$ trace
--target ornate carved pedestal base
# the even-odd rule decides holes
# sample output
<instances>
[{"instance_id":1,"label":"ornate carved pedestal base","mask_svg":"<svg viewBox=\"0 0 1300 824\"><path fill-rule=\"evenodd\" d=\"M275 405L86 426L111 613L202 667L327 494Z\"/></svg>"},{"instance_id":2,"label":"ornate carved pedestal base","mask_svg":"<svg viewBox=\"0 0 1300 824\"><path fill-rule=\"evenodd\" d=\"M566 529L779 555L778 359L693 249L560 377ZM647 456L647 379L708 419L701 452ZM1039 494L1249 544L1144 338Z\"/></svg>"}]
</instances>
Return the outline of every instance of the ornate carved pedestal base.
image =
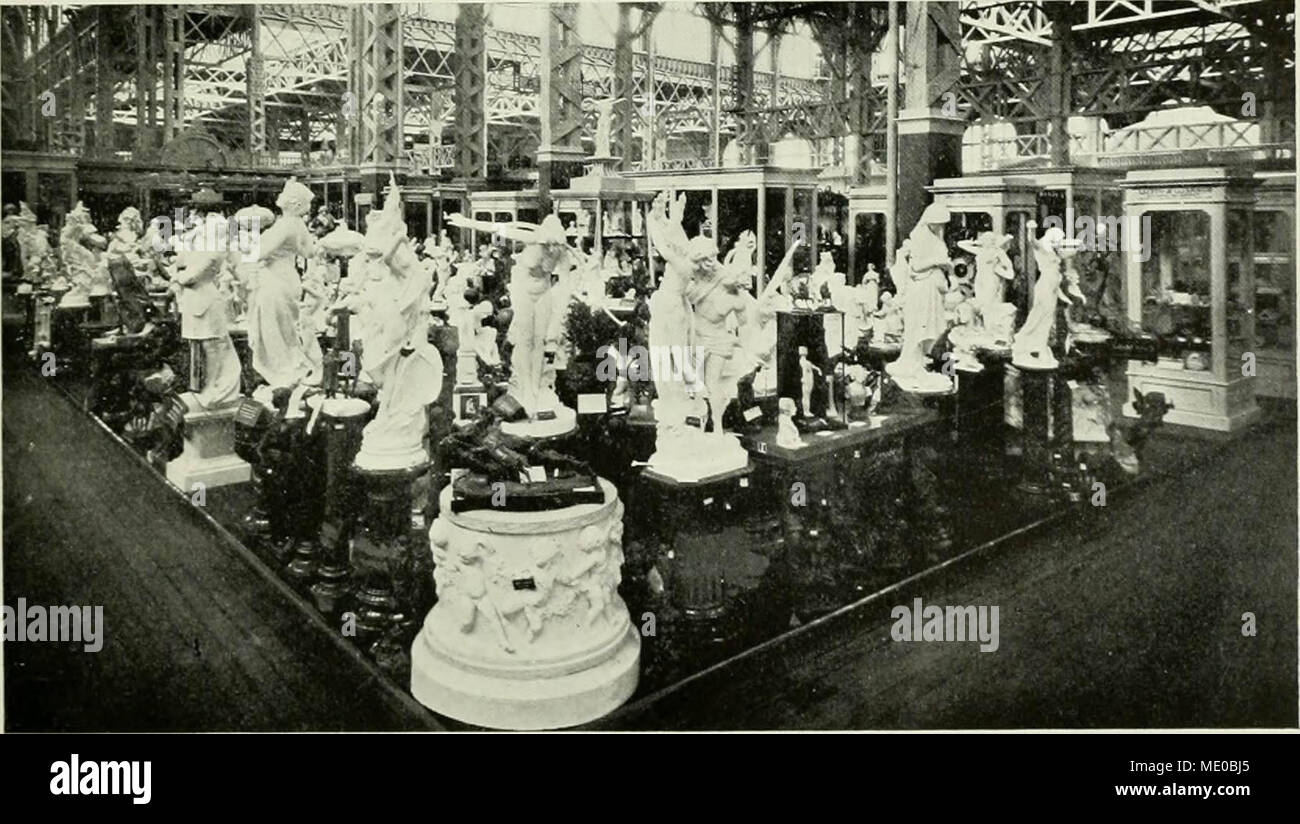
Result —
<instances>
[{"instance_id":1,"label":"ornate carved pedestal base","mask_svg":"<svg viewBox=\"0 0 1300 824\"><path fill-rule=\"evenodd\" d=\"M640 638L617 591L622 566L622 505L612 484L602 479L606 503L579 505L546 512L450 511L451 488L443 490L439 516L430 531L439 601L429 613L412 647L412 694L432 710L471 724L504 729L546 729L572 726L598 718L622 704L634 691L639 679Z\"/></svg>"},{"instance_id":2,"label":"ornate carved pedestal base","mask_svg":"<svg viewBox=\"0 0 1300 824\"><path fill-rule=\"evenodd\" d=\"M238 406L232 405L224 408L188 412L185 416L184 449L180 457L167 464L166 476L169 481L185 492L191 492L198 482L209 488L247 482L251 475L250 465L237 455L234 448L234 419Z\"/></svg>"}]
</instances>

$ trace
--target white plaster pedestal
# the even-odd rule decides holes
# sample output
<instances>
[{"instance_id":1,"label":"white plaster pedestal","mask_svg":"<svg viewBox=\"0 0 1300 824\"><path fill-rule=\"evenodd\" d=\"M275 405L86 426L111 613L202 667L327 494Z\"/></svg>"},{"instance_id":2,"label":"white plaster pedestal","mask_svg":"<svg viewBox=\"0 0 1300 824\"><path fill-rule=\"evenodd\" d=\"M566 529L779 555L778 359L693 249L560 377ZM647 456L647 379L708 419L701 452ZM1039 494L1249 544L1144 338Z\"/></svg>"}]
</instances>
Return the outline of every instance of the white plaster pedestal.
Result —
<instances>
[{"instance_id":1,"label":"white plaster pedestal","mask_svg":"<svg viewBox=\"0 0 1300 824\"><path fill-rule=\"evenodd\" d=\"M1235 432L1255 422L1262 415L1256 404L1254 379L1237 376L1222 379L1210 371L1185 370L1180 360L1163 358L1156 364L1130 360L1126 374L1131 392L1122 410L1126 417L1139 417L1133 406L1131 390L1135 389L1143 393L1162 392L1173 407L1163 417L1165 423L1195 427L1224 432Z\"/></svg>"},{"instance_id":2,"label":"white plaster pedestal","mask_svg":"<svg viewBox=\"0 0 1300 824\"><path fill-rule=\"evenodd\" d=\"M166 465L166 476L169 481L187 494L194 490L195 484L202 483L206 489L250 481L251 467L234 452L234 420L239 404L219 408L189 411L185 415L183 454Z\"/></svg>"},{"instance_id":3,"label":"white plaster pedestal","mask_svg":"<svg viewBox=\"0 0 1300 824\"><path fill-rule=\"evenodd\" d=\"M435 712L472 724L501 729L544 729L574 726L607 714L632 696L639 679L640 638L616 589L621 578L623 507L612 484L601 478L606 501L541 512L512 512L494 509L451 513L451 486L442 491L440 514L430 529L438 597L411 649L412 695Z\"/></svg>"}]
</instances>

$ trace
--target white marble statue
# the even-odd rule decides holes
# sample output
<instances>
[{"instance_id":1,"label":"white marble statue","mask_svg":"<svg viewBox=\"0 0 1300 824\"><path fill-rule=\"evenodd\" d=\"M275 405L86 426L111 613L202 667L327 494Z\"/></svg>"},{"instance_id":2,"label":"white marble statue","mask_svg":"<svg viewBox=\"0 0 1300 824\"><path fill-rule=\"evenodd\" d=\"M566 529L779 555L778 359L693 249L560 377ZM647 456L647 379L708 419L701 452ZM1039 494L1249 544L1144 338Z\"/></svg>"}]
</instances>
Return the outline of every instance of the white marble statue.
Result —
<instances>
[{"instance_id":1,"label":"white marble statue","mask_svg":"<svg viewBox=\"0 0 1300 824\"><path fill-rule=\"evenodd\" d=\"M886 291L881 294L879 310L873 315L872 322L875 342L880 345L901 345L903 334L902 303L894 299L893 293Z\"/></svg>"},{"instance_id":2,"label":"white marble statue","mask_svg":"<svg viewBox=\"0 0 1300 824\"><path fill-rule=\"evenodd\" d=\"M440 396L444 366L437 348L428 341L429 316L426 310L429 286L420 269L401 212L401 192L392 176L379 217L367 226L366 251L374 253L371 265L379 270L380 282L369 297L374 318L362 355L367 372L379 389L379 406L375 418L366 425L355 463L362 470L410 469L425 464L430 458L424 443L428 428L426 408Z\"/></svg>"},{"instance_id":3,"label":"white marble statue","mask_svg":"<svg viewBox=\"0 0 1300 824\"><path fill-rule=\"evenodd\" d=\"M740 341L727 328L727 318L743 313L745 304L729 275L721 275L715 242L702 235L688 240L681 224L686 205L684 194L676 198L662 191L655 199L646 222L651 241L667 262L663 279L650 301L649 337L653 377L658 397L653 406L657 424L656 452L650 457L650 467L680 479L705 477L748 466L748 456L735 438L721 432L722 400L730 394L720 384ZM700 415L700 399L708 393L710 381L717 396L713 396L714 431L706 434Z\"/></svg>"},{"instance_id":4,"label":"white marble statue","mask_svg":"<svg viewBox=\"0 0 1300 824\"><path fill-rule=\"evenodd\" d=\"M942 235L950 216L948 210L940 204L930 204L908 238L906 249L900 248L893 274L903 302L903 336L900 357L886 366L888 374L904 391L927 394L950 392L953 384L947 376L928 370L930 349L946 328L943 304L951 262Z\"/></svg>"},{"instance_id":5,"label":"white marble statue","mask_svg":"<svg viewBox=\"0 0 1300 824\"><path fill-rule=\"evenodd\" d=\"M528 414L528 422L517 426L508 424L502 430L514 430L511 434L530 434L538 436L570 430L576 418L575 413L562 405L553 389L555 360L562 331L567 294L551 288L556 272L567 272L574 262L573 253L558 217L548 214L540 225L516 222L497 227L457 215L448 216L449 225L485 231L495 229L506 239L524 243L524 249L515 256L509 288L513 314L506 338L513 346L511 357L510 394Z\"/></svg>"},{"instance_id":6,"label":"white marble statue","mask_svg":"<svg viewBox=\"0 0 1300 824\"><path fill-rule=\"evenodd\" d=\"M741 355L744 326L751 316L750 309L754 299L748 291L751 279L756 239L752 232L744 232L716 274L711 285L701 284L699 289L690 292L695 314L697 341L701 357L700 370L712 413L714 431L722 431L722 413L737 393L737 382L747 364Z\"/></svg>"},{"instance_id":7,"label":"white marble statue","mask_svg":"<svg viewBox=\"0 0 1300 824\"><path fill-rule=\"evenodd\" d=\"M1012 344L1012 363L1019 368L1047 370L1057 368L1059 364L1050 348L1050 338L1055 323L1058 302L1073 302L1064 289L1072 286L1071 290L1077 294L1077 283L1067 284L1067 260L1072 261L1079 244L1067 240L1063 231L1058 227L1051 227L1032 246L1038 271L1029 312L1024 323L1015 334Z\"/></svg>"},{"instance_id":8,"label":"white marble statue","mask_svg":"<svg viewBox=\"0 0 1300 824\"><path fill-rule=\"evenodd\" d=\"M191 392L185 396L186 405L193 411L227 407L239 401L241 365L229 333L230 320L227 303L218 286L226 257L225 247L226 219L218 212L210 212L190 228L183 240L172 281L182 322L182 337L191 343Z\"/></svg>"},{"instance_id":9,"label":"white marble statue","mask_svg":"<svg viewBox=\"0 0 1300 824\"><path fill-rule=\"evenodd\" d=\"M20 202L18 214L7 218L18 242L24 278L35 283L45 283L53 288L68 289L67 279L58 265L53 251L50 245L47 226L37 224L35 214L25 202Z\"/></svg>"},{"instance_id":10,"label":"white marble statue","mask_svg":"<svg viewBox=\"0 0 1300 824\"><path fill-rule=\"evenodd\" d=\"M813 417L811 409L811 394L818 376L823 374L821 369L809 360L807 347L799 346L798 351L798 363L800 374L800 386L801 398L800 413L802 417L808 418Z\"/></svg>"},{"instance_id":11,"label":"white marble statue","mask_svg":"<svg viewBox=\"0 0 1300 824\"><path fill-rule=\"evenodd\" d=\"M802 439L794 423L793 418L797 410L794 399L783 397L778 400L778 426L776 438L776 445L782 448L791 449L798 448L803 445Z\"/></svg>"},{"instance_id":12,"label":"white marble statue","mask_svg":"<svg viewBox=\"0 0 1300 824\"><path fill-rule=\"evenodd\" d=\"M821 252L818 263L809 277L809 290L815 304L824 305L827 301L823 294L824 291L828 291L836 273L833 255L829 252Z\"/></svg>"},{"instance_id":13,"label":"white marble statue","mask_svg":"<svg viewBox=\"0 0 1300 824\"><path fill-rule=\"evenodd\" d=\"M1009 345L1014 329L1015 305L1004 301L1006 283L1014 279L1015 273L1007 251L1012 235L999 236L990 231L981 233L977 239L958 241L958 246L975 256L974 299L976 314L974 326L980 333L978 342L986 348L1003 349Z\"/></svg>"},{"instance_id":14,"label":"white marble statue","mask_svg":"<svg viewBox=\"0 0 1300 824\"><path fill-rule=\"evenodd\" d=\"M597 113L597 123L595 133L595 151L593 157L604 158L612 156L612 124L614 109L616 105L623 101L623 98L609 98L595 102L595 109Z\"/></svg>"},{"instance_id":15,"label":"white marble statue","mask_svg":"<svg viewBox=\"0 0 1300 824\"><path fill-rule=\"evenodd\" d=\"M295 387L301 384L316 385L321 379L320 371L315 371L302 342L300 316L301 281L296 266L297 257L310 258L314 251L315 240L305 222L313 195L307 187L290 178L275 202L281 213L269 229L261 231L257 249L260 266L255 276L256 290L251 300L247 323L254 370L272 387Z\"/></svg>"},{"instance_id":16,"label":"white marble statue","mask_svg":"<svg viewBox=\"0 0 1300 824\"><path fill-rule=\"evenodd\" d=\"M860 293L859 299L867 316L873 314L879 308L880 296L880 288L879 284L880 276L874 265L869 263L867 270L857 288Z\"/></svg>"},{"instance_id":17,"label":"white marble statue","mask_svg":"<svg viewBox=\"0 0 1300 824\"><path fill-rule=\"evenodd\" d=\"M99 266L99 256L91 249L103 240L91 225L89 214L82 203L78 202L75 208L66 216L64 225L60 233L59 252L70 288L63 296L59 304L60 308L83 308L89 306L92 290L102 292L97 273Z\"/></svg>"}]
</instances>

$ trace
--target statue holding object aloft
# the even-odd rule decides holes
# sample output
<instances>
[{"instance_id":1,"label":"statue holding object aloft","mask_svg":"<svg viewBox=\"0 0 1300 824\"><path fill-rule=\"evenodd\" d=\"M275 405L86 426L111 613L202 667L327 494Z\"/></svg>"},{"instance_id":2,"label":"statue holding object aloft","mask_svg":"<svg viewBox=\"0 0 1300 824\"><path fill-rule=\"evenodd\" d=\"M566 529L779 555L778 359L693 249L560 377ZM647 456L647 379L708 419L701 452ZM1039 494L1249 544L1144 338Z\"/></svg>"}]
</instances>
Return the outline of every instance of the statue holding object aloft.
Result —
<instances>
[{"instance_id":1,"label":"statue holding object aloft","mask_svg":"<svg viewBox=\"0 0 1300 824\"><path fill-rule=\"evenodd\" d=\"M731 393L722 385L741 341L726 329L727 318L733 314L743 319L747 308L733 272L720 270L717 247L711 239L702 235L688 240L681 224L686 205L684 194L676 198L662 191L653 201L646 225L652 243L666 261L665 277L650 300L649 344L652 352L662 353L652 365L657 398L653 407L657 423L656 449L649 462L651 468L680 480L694 480L748 467L748 455L734 436L721 432L722 405ZM707 397L713 405L714 431L706 433L702 399Z\"/></svg>"},{"instance_id":2,"label":"statue holding object aloft","mask_svg":"<svg viewBox=\"0 0 1300 824\"><path fill-rule=\"evenodd\" d=\"M568 433L576 424L576 413L561 404L554 390L555 364L567 300L567 292L552 289L554 275L566 274L575 260L559 218L551 213L539 225L523 222L498 225L454 215L447 217L447 225L487 232L494 232L509 240L522 242L525 248L515 256L509 288L513 316L506 336L511 345L509 392L527 414L527 420L503 423L503 430L511 434L538 437L548 437Z\"/></svg>"},{"instance_id":3,"label":"statue holding object aloft","mask_svg":"<svg viewBox=\"0 0 1300 824\"><path fill-rule=\"evenodd\" d=\"M427 309L429 285L408 238L400 204L400 190L391 176L383 208L367 228L365 249L375 257L371 269L381 278L373 292L371 307L374 322L362 352L367 371L379 388L379 405L375 418L365 427L355 465L362 470L401 470L418 468L430 460L424 443L428 428L426 408L438 398L442 387L443 367L440 353L428 340L429 317Z\"/></svg>"},{"instance_id":4,"label":"statue holding object aloft","mask_svg":"<svg viewBox=\"0 0 1300 824\"><path fill-rule=\"evenodd\" d=\"M1024 323L1016 333L1012 346L1012 364L1019 368L1043 370L1056 369L1059 365L1051 349L1051 336L1056 319L1058 303L1072 303L1070 293L1082 300L1083 296L1078 287L1077 276L1073 269L1073 259L1080 246L1078 241L1068 240L1059 226L1047 229L1042 238L1034 242L1034 252L1038 273L1033 292L1031 307Z\"/></svg>"}]
</instances>

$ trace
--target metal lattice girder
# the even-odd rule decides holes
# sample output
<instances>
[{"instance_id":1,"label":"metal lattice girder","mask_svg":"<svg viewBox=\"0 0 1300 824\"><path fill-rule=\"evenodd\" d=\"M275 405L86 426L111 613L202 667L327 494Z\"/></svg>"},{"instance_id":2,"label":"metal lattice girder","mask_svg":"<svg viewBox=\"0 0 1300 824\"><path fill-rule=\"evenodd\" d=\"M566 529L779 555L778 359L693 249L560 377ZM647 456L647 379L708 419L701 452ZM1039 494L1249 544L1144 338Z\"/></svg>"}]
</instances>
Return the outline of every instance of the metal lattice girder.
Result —
<instances>
[{"instance_id":1,"label":"metal lattice girder","mask_svg":"<svg viewBox=\"0 0 1300 824\"><path fill-rule=\"evenodd\" d=\"M30 67L26 60L29 48L27 33L28 29L25 11L18 8L0 8L3 25L3 40L0 55L0 76L2 83L0 90L0 100L3 104L3 113L0 117L0 124L3 128L3 139L11 145L14 140L32 140L30 124L30 98L31 90L28 75Z\"/></svg>"},{"instance_id":2,"label":"metal lattice girder","mask_svg":"<svg viewBox=\"0 0 1300 824\"><path fill-rule=\"evenodd\" d=\"M581 144L583 121L583 93L581 79L582 57L582 42L578 32L578 5L574 3L548 3L546 12L541 55L541 98L543 102L542 137L543 152L575 159L585 154Z\"/></svg>"},{"instance_id":3,"label":"metal lattice girder","mask_svg":"<svg viewBox=\"0 0 1300 824\"><path fill-rule=\"evenodd\" d=\"M367 3L354 9L359 40L357 45L359 124L360 137L356 162L363 164L390 165L400 163L404 144L403 118L405 103L404 93L403 32L402 18L398 7L393 4Z\"/></svg>"},{"instance_id":4,"label":"metal lattice girder","mask_svg":"<svg viewBox=\"0 0 1300 824\"><path fill-rule=\"evenodd\" d=\"M962 3L964 75L956 91L973 116L1030 124L1050 119L1055 112L1054 96L1062 90L1051 83L1051 17L1068 20L1072 55L1066 69L1070 113L1105 115L1117 123L1134 121L1153 109L1190 103L1209 105L1235 116L1247 92L1260 101L1283 101L1291 107L1294 93L1294 14L1286 4L1244 0L1195 1L1103 0L1067 3L1007 3L978 0Z\"/></svg>"},{"instance_id":5,"label":"metal lattice girder","mask_svg":"<svg viewBox=\"0 0 1300 824\"><path fill-rule=\"evenodd\" d=\"M903 57L906 107L916 109L939 108L944 94L955 86L961 73L962 45L958 9L954 3L931 0L908 0Z\"/></svg>"},{"instance_id":6,"label":"metal lattice girder","mask_svg":"<svg viewBox=\"0 0 1300 824\"><path fill-rule=\"evenodd\" d=\"M487 172L487 133L486 110L487 75L486 10L480 5L467 3L459 5L455 25L455 140L458 147L456 167L456 175L463 178L484 179Z\"/></svg>"},{"instance_id":7,"label":"metal lattice girder","mask_svg":"<svg viewBox=\"0 0 1300 824\"><path fill-rule=\"evenodd\" d=\"M1029 43L1044 46L1049 44L1052 32L1051 24L1040 2L1033 0L1014 0L1008 3L997 0L962 0L960 7L963 47L973 44L996 44L1010 41Z\"/></svg>"},{"instance_id":8,"label":"metal lattice girder","mask_svg":"<svg viewBox=\"0 0 1300 824\"><path fill-rule=\"evenodd\" d=\"M166 5L162 12L162 58L163 66L162 73L164 117L163 121L164 141L169 141L174 137L177 130L184 127L185 116L184 111L184 45L184 10L177 5Z\"/></svg>"},{"instance_id":9,"label":"metal lattice girder","mask_svg":"<svg viewBox=\"0 0 1300 824\"><path fill-rule=\"evenodd\" d=\"M1293 78L1266 70L1271 56L1269 47L1237 24L1223 23L1203 27L1150 32L1094 42L1089 46L1087 58L1073 68L1075 94L1072 102L1075 111L1093 114L1119 114L1136 115L1168 105L1169 100L1191 99L1205 105L1240 109L1244 92L1250 92L1262 100L1291 96L1283 90L1294 87Z\"/></svg>"}]
</instances>

